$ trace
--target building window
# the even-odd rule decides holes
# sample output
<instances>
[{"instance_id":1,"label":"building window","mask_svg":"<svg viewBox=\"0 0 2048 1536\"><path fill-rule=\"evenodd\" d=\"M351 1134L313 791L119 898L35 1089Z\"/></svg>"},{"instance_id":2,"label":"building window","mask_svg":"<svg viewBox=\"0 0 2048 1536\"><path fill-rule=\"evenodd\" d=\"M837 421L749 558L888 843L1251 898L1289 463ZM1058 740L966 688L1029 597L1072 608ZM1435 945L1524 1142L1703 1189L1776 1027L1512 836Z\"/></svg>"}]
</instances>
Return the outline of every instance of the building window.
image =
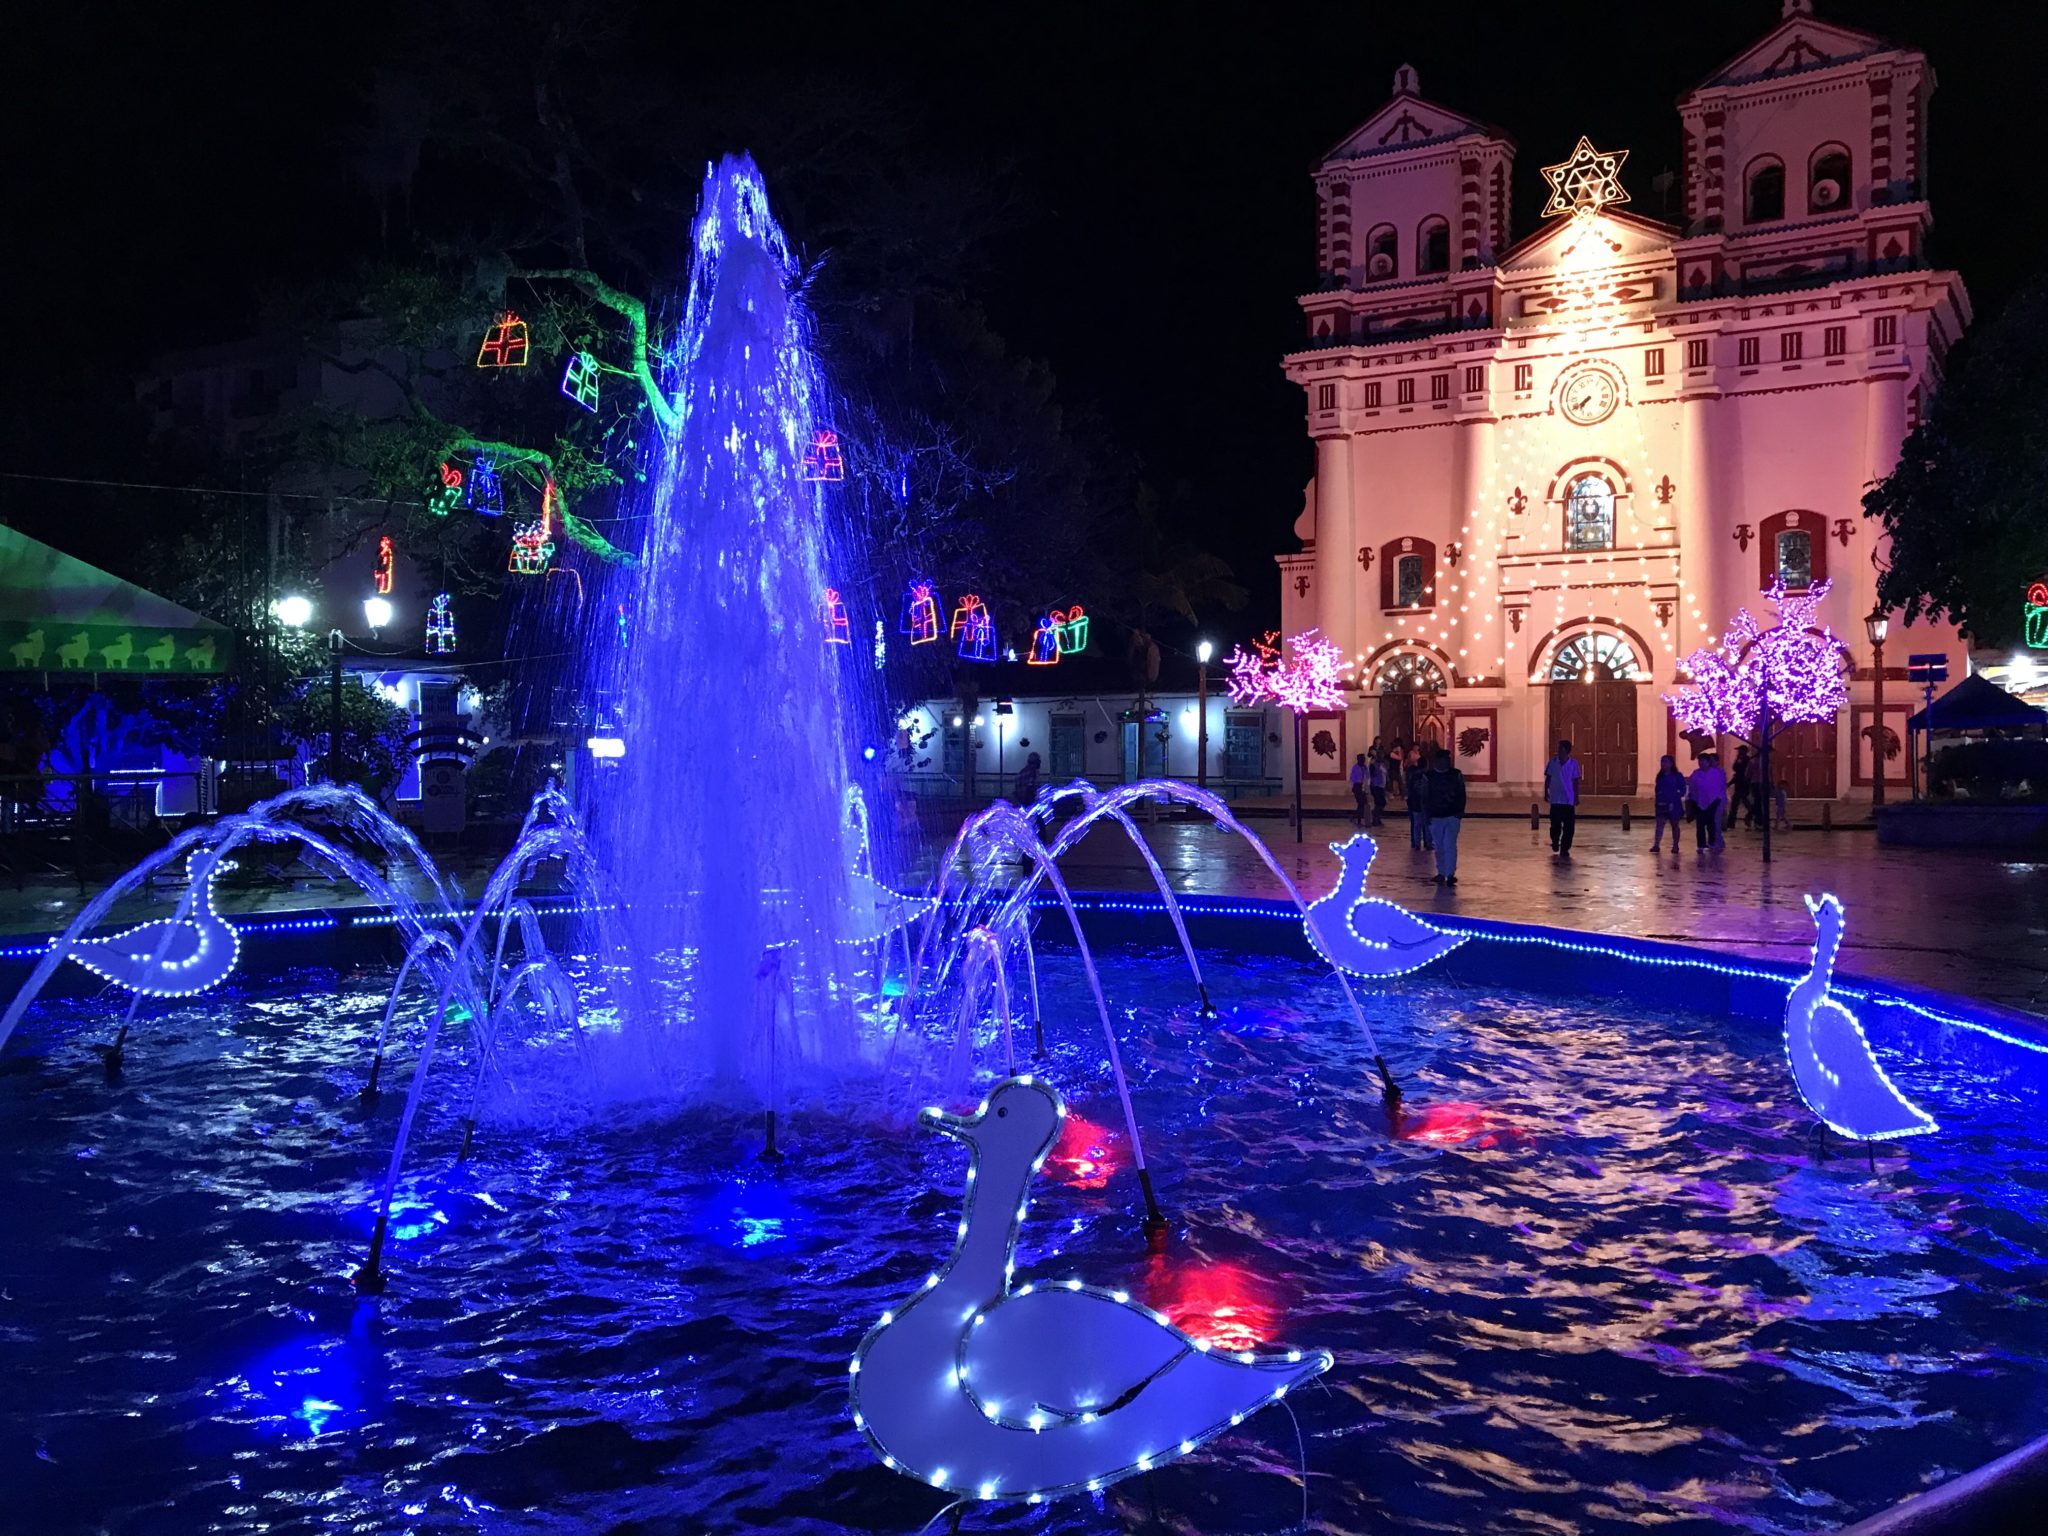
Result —
<instances>
[{"instance_id":1,"label":"building window","mask_svg":"<svg viewBox=\"0 0 2048 1536\"><path fill-rule=\"evenodd\" d=\"M1227 711L1225 718L1224 771L1227 779L1235 781L1257 781L1264 778L1265 722L1261 711ZM1073 776L1080 776L1078 766Z\"/></svg>"},{"instance_id":2,"label":"building window","mask_svg":"<svg viewBox=\"0 0 2048 1536\"><path fill-rule=\"evenodd\" d=\"M1483 365L1468 365L1465 370L1465 393L1472 394L1481 392L1485 386L1485 373Z\"/></svg>"},{"instance_id":3,"label":"building window","mask_svg":"<svg viewBox=\"0 0 2048 1536\"><path fill-rule=\"evenodd\" d=\"M1395 593L1395 607L1417 607L1425 596L1425 563L1422 556L1410 554L1398 557L1396 564Z\"/></svg>"},{"instance_id":4,"label":"building window","mask_svg":"<svg viewBox=\"0 0 2048 1536\"><path fill-rule=\"evenodd\" d=\"M1379 670L1375 688L1382 693L1423 693L1442 694L1448 690L1441 669L1427 656L1411 653L1402 653L1388 660Z\"/></svg>"},{"instance_id":5,"label":"building window","mask_svg":"<svg viewBox=\"0 0 2048 1536\"><path fill-rule=\"evenodd\" d=\"M1776 534L1776 576L1788 589L1803 590L1812 586L1812 560L1813 542L1811 533L1803 529L1789 529Z\"/></svg>"},{"instance_id":6,"label":"building window","mask_svg":"<svg viewBox=\"0 0 2048 1536\"><path fill-rule=\"evenodd\" d=\"M1665 370L1665 355L1662 347L1648 349L1645 354L1645 378L1654 380L1663 378Z\"/></svg>"},{"instance_id":7,"label":"building window","mask_svg":"<svg viewBox=\"0 0 2048 1536\"><path fill-rule=\"evenodd\" d=\"M1791 509L1764 518L1759 527L1757 581L1759 590L1767 590L1774 580L1782 579L1789 590L1804 590L1828 578L1827 543L1824 535L1825 521L1816 511Z\"/></svg>"},{"instance_id":8,"label":"building window","mask_svg":"<svg viewBox=\"0 0 2048 1536\"><path fill-rule=\"evenodd\" d=\"M1082 776L1084 772L1086 717L1080 713L1050 714L1049 773L1052 782L1065 782Z\"/></svg>"},{"instance_id":9,"label":"building window","mask_svg":"<svg viewBox=\"0 0 2048 1536\"><path fill-rule=\"evenodd\" d=\"M1374 381L1364 385L1364 406L1369 409L1377 409L1381 404L1381 383Z\"/></svg>"},{"instance_id":10,"label":"building window","mask_svg":"<svg viewBox=\"0 0 2048 1536\"><path fill-rule=\"evenodd\" d=\"M1449 229L1446 221L1438 217L1424 220L1418 229L1416 270L1417 274L1434 274L1449 271Z\"/></svg>"},{"instance_id":11,"label":"building window","mask_svg":"<svg viewBox=\"0 0 2048 1536\"><path fill-rule=\"evenodd\" d=\"M1317 386L1317 409L1326 411L1335 409L1337 404L1336 395L1336 385L1332 383L1324 383Z\"/></svg>"},{"instance_id":12,"label":"building window","mask_svg":"<svg viewBox=\"0 0 2048 1536\"><path fill-rule=\"evenodd\" d=\"M1533 365L1526 363L1515 364L1514 373L1514 389L1518 391L1527 391L1533 388Z\"/></svg>"},{"instance_id":13,"label":"building window","mask_svg":"<svg viewBox=\"0 0 2048 1536\"><path fill-rule=\"evenodd\" d=\"M1431 400L1436 401L1443 401L1449 399L1450 387L1450 375L1446 373L1438 373L1431 376Z\"/></svg>"},{"instance_id":14,"label":"building window","mask_svg":"<svg viewBox=\"0 0 2048 1536\"><path fill-rule=\"evenodd\" d=\"M1785 175L1782 163L1772 158L1766 158L1752 163L1746 177L1745 220L1751 224L1781 220L1785 214Z\"/></svg>"},{"instance_id":15,"label":"building window","mask_svg":"<svg viewBox=\"0 0 2048 1536\"><path fill-rule=\"evenodd\" d=\"M1745 367L1756 366L1760 361L1760 337L1748 336L1738 339L1738 364Z\"/></svg>"},{"instance_id":16,"label":"building window","mask_svg":"<svg viewBox=\"0 0 2048 1536\"><path fill-rule=\"evenodd\" d=\"M1366 250L1366 274L1369 281L1377 282L1393 278L1398 274L1397 247L1398 238L1393 225L1387 224L1375 227L1367 237Z\"/></svg>"},{"instance_id":17,"label":"building window","mask_svg":"<svg viewBox=\"0 0 2048 1536\"><path fill-rule=\"evenodd\" d=\"M1397 404L1412 404L1414 400L1415 380L1411 377L1397 380Z\"/></svg>"},{"instance_id":18,"label":"building window","mask_svg":"<svg viewBox=\"0 0 2048 1536\"><path fill-rule=\"evenodd\" d=\"M1780 334L1780 361L1797 361L1803 357L1803 332L1789 331Z\"/></svg>"},{"instance_id":19,"label":"building window","mask_svg":"<svg viewBox=\"0 0 2048 1536\"><path fill-rule=\"evenodd\" d=\"M1553 657L1549 678L1550 682L1640 681L1640 663L1628 642L1620 636L1604 633L1580 633L1560 644Z\"/></svg>"},{"instance_id":20,"label":"building window","mask_svg":"<svg viewBox=\"0 0 2048 1536\"><path fill-rule=\"evenodd\" d=\"M1851 159L1848 150L1840 144L1829 144L1816 151L1809 164L1809 213L1823 213L1845 209L1852 206Z\"/></svg>"},{"instance_id":21,"label":"building window","mask_svg":"<svg viewBox=\"0 0 2048 1536\"><path fill-rule=\"evenodd\" d=\"M1708 341L1704 339L1692 339L1687 342L1687 368L1703 368L1709 366L1710 354Z\"/></svg>"},{"instance_id":22,"label":"building window","mask_svg":"<svg viewBox=\"0 0 2048 1536\"><path fill-rule=\"evenodd\" d=\"M1897 316L1878 316L1873 323L1873 345L1881 347L1896 345L1898 339Z\"/></svg>"},{"instance_id":23,"label":"building window","mask_svg":"<svg viewBox=\"0 0 2048 1536\"><path fill-rule=\"evenodd\" d=\"M1566 500L1566 548L1572 551L1603 550L1613 547L1615 519L1615 494L1609 482L1598 474L1586 474L1574 479L1568 490Z\"/></svg>"},{"instance_id":24,"label":"building window","mask_svg":"<svg viewBox=\"0 0 2048 1536\"><path fill-rule=\"evenodd\" d=\"M1846 327L1842 325L1827 326L1823 332L1824 348L1824 355L1831 357L1844 355L1846 351Z\"/></svg>"},{"instance_id":25,"label":"building window","mask_svg":"<svg viewBox=\"0 0 2048 1536\"><path fill-rule=\"evenodd\" d=\"M1380 602L1383 610L1426 610L1434 607L1434 590L1437 565L1436 546L1430 541L1416 536L1406 536L1387 542L1380 549Z\"/></svg>"}]
</instances>

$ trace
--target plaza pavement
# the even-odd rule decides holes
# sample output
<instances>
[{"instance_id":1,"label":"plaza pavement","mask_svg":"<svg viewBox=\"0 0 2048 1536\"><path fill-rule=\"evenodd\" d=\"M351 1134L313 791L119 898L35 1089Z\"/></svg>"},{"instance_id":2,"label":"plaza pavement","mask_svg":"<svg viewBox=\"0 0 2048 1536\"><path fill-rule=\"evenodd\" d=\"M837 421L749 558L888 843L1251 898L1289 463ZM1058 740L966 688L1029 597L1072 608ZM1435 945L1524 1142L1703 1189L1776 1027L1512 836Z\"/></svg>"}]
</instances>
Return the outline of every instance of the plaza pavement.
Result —
<instances>
[{"instance_id":1,"label":"plaza pavement","mask_svg":"<svg viewBox=\"0 0 2048 1536\"><path fill-rule=\"evenodd\" d=\"M1814 929L1802 896L1832 891L1845 903L1848 921L1842 971L1924 985L2048 1016L2048 863L2003 861L1995 852L1886 847L1868 830L1801 829L1775 834L1772 864L1761 862L1759 833L1735 831L1723 853L1696 854L1689 829L1675 858L1668 833L1661 857L1650 852L1652 823L1638 818L1626 833L1618 819L1580 821L1571 859L1552 859L1546 829L1532 830L1527 815L1472 817L1463 822L1456 889L1436 886L1431 855L1410 849L1407 818L1389 811L1366 890L1426 914L1433 911L1696 944L1719 954L1798 961L1810 950ZM1242 841L1203 822L1163 820L1141 826L1176 891L1207 894L1282 895L1274 876ZM1328 845L1353 833L1350 818L1310 814L1302 843L1279 816L1248 821L1310 900L1334 884L1338 861ZM1149 889L1151 877L1120 832L1093 831L1060 867L1075 888Z\"/></svg>"}]
</instances>

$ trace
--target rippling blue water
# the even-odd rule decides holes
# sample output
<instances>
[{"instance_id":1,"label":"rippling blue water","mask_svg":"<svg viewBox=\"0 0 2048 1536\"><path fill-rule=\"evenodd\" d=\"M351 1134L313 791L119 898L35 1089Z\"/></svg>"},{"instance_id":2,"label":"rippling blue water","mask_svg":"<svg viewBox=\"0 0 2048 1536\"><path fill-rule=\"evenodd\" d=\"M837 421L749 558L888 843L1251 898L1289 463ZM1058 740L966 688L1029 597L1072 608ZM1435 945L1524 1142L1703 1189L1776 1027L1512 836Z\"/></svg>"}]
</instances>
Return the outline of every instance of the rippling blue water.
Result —
<instances>
[{"instance_id":1,"label":"rippling blue water","mask_svg":"<svg viewBox=\"0 0 2048 1536\"><path fill-rule=\"evenodd\" d=\"M1114 1134L1047 1165L1018 1271L1125 1285L1198 1331L1332 1349L1328 1387L1291 1396L1306 1448L1310 1517L1325 1532L1830 1529L2048 1428L2048 1182L2040 1059L1980 1037L1873 1032L1945 1129L1899 1156L1816 1160L1772 1031L1677 1013L1440 985L1406 985L1368 1003L1411 1105L1391 1136L1361 1043L1326 979L1280 960L1212 961L1220 1021L1196 1020L1177 956L1114 961L1112 997L1151 1000L1120 1019L1159 1190L1177 1223L1170 1253L1149 1259L1135 1236L1128 1150ZM914 1532L946 1499L875 1464L847 1421L844 1363L865 1328L944 1256L957 1218L964 1153L939 1137L799 1114L786 1168L762 1171L749 1124L707 1112L551 1136L486 1127L466 1165L447 1113L427 1124L397 1216L392 1294L359 1306L348 1292L400 1101L356 1105L382 978L313 974L143 1019L122 1085L104 1085L84 1043L110 1034L106 1004L55 1004L0 1057L0 1457L6 1530ZM1211 1533L1290 1530L1300 1518L1296 1427L1271 1410L1191 1460L1057 1510L971 1512L967 1528L1089 1533L1139 1527ZM1077 972L1053 959L1044 978L1057 1047L1050 1073L1085 1121L1118 1123Z\"/></svg>"}]
</instances>

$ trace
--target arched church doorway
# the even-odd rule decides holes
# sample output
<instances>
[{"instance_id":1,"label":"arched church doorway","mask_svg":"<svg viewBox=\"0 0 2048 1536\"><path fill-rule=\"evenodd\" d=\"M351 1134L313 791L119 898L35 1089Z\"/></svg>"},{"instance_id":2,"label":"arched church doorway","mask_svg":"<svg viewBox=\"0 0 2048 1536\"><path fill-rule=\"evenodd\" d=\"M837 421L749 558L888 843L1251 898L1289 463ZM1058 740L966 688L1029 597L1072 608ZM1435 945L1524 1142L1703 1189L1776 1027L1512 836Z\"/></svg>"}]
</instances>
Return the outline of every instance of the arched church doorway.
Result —
<instances>
[{"instance_id":1,"label":"arched church doorway","mask_svg":"<svg viewBox=\"0 0 2048 1536\"><path fill-rule=\"evenodd\" d=\"M1441 669L1428 656L1405 652L1388 659L1380 669L1375 683L1379 698L1379 735L1388 746L1400 745L1443 746L1446 737L1447 715L1443 700L1448 687Z\"/></svg>"},{"instance_id":2,"label":"arched church doorway","mask_svg":"<svg viewBox=\"0 0 2048 1536\"><path fill-rule=\"evenodd\" d=\"M1638 788L1637 688L1643 677L1634 649L1625 636L1587 629L1559 643L1549 669L1549 728L1544 753L1546 760L1558 740L1570 740L1582 766L1582 792L1592 795L1631 795Z\"/></svg>"}]
</instances>

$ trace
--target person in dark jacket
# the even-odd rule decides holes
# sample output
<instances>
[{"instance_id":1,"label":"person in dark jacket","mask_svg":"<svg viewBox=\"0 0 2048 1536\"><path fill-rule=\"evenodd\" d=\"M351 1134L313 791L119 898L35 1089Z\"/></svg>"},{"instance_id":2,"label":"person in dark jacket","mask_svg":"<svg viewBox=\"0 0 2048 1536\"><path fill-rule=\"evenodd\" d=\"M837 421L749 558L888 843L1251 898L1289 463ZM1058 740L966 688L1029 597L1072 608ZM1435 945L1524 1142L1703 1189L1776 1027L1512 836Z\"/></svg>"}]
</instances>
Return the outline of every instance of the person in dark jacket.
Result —
<instances>
[{"instance_id":1,"label":"person in dark jacket","mask_svg":"<svg viewBox=\"0 0 2048 1536\"><path fill-rule=\"evenodd\" d=\"M1674 857L1678 854L1687 788L1686 778L1676 767L1674 758L1667 754L1662 757L1654 785L1655 828L1653 838L1653 853L1661 851L1661 840L1667 821L1672 829Z\"/></svg>"},{"instance_id":2,"label":"person in dark jacket","mask_svg":"<svg viewBox=\"0 0 2048 1536\"><path fill-rule=\"evenodd\" d=\"M1404 772L1404 793L1409 812L1411 836L1411 849L1433 850L1434 845L1430 829L1427 799L1427 773L1421 748L1411 748Z\"/></svg>"},{"instance_id":3,"label":"person in dark jacket","mask_svg":"<svg viewBox=\"0 0 2048 1536\"><path fill-rule=\"evenodd\" d=\"M1425 789L1430 815L1430 830L1438 873L1436 882L1449 886L1456 886L1457 844L1461 823L1466 807L1466 777L1455 768L1448 750L1439 748L1435 752L1431 769L1427 775Z\"/></svg>"}]
</instances>

